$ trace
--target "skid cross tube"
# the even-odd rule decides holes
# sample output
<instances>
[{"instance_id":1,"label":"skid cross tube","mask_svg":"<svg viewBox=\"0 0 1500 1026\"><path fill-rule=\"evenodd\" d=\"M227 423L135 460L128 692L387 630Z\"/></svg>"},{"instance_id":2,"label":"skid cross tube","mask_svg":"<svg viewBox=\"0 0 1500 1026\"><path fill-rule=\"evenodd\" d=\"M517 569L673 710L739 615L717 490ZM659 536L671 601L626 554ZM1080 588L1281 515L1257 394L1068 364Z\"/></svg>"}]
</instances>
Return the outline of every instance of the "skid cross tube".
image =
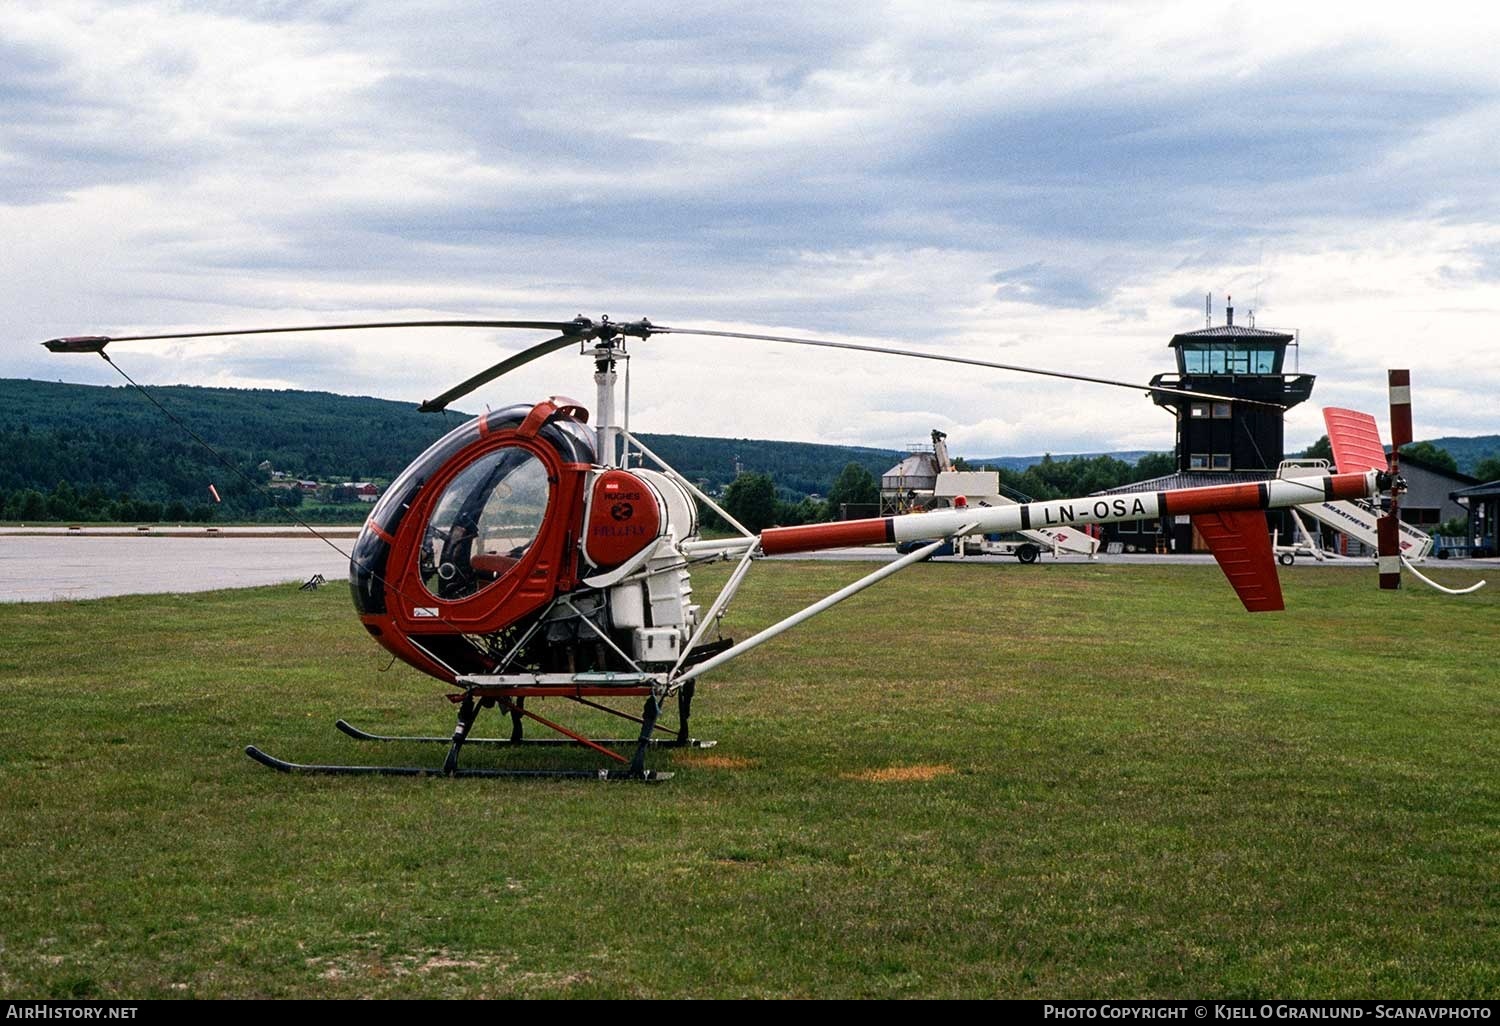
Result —
<instances>
[{"instance_id":1,"label":"skid cross tube","mask_svg":"<svg viewBox=\"0 0 1500 1026\"><path fill-rule=\"evenodd\" d=\"M334 724L338 730L353 740L378 743L451 744L451 737L445 736L387 735L371 733L340 719ZM567 737L510 738L504 737L470 737L465 739L465 746L522 747L526 746L559 747L576 745L575 741ZM680 743L676 737L652 737L651 744L662 747L694 747L705 748L714 746L717 741L689 738L686 745ZM593 743L610 747L623 747L638 744L638 737L618 738L590 738ZM675 734L671 727L658 724L657 730L670 734ZM627 719L638 722L641 718L609 710Z\"/></svg>"},{"instance_id":2,"label":"skid cross tube","mask_svg":"<svg viewBox=\"0 0 1500 1026\"><path fill-rule=\"evenodd\" d=\"M590 748L614 760L621 762L626 762L625 758L598 743L590 740L542 717L533 712L508 701L503 700L509 712L519 712L521 716L532 719L580 744Z\"/></svg>"}]
</instances>

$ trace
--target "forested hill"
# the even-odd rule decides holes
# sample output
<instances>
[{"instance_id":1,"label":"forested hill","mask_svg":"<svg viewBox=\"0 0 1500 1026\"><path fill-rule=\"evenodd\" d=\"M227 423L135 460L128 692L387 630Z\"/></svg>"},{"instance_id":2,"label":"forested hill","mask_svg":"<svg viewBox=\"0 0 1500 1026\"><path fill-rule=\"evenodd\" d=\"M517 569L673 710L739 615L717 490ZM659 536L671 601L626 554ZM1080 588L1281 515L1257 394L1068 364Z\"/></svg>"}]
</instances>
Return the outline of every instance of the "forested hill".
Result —
<instances>
[{"instance_id":1,"label":"forested hill","mask_svg":"<svg viewBox=\"0 0 1500 1026\"><path fill-rule=\"evenodd\" d=\"M1432 439L1430 444L1446 451L1453 456L1461 472L1472 475L1479 473L1479 464L1487 460L1492 460L1500 455L1500 435L1484 435L1486 436L1462 437L1448 436Z\"/></svg>"},{"instance_id":2,"label":"forested hill","mask_svg":"<svg viewBox=\"0 0 1500 1026\"><path fill-rule=\"evenodd\" d=\"M300 507L299 517L314 520L359 520L363 511L353 494L337 495L338 482L369 481L383 486L433 441L472 414L420 415L411 403L317 392L163 386L149 390L171 413L252 478L268 482L272 472L323 483L314 493L290 487L271 496L224 467L134 389L0 378L0 520L268 519L280 516L267 508L274 502ZM763 440L646 434L642 441L686 476L718 492L735 479L737 467L752 475L766 475L780 502L795 504L810 493L829 497L846 465L856 463L876 479L904 454L891 450ZM1170 471L1171 459L1154 455L1136 461L1132 453L1086 458L1013 457L970 461L971 465L999 464L1007 486L1042 499L1081 494ZM1439 439L1466 472L1483 457L1500 454L1500 436L1472 439ZM223 497L222 505L210 502L209 484Z\"/></svg>"},{"instance_id":3,"label":"forested hill","mask_svg":"<svg viewBox=\"0 0 1500 1026\"><path fill-rule=\"evenodd\" d=\"M426 415L417 413L413 404L319 392L165 386L148 389L163 406L211 445L242 459L269 460L275 468L304 477L344 477L351 480L392 477L443 432L467 419L471 414ZM49 489L59 475L77 482L123 484L157 478L161 462L151 450L186 448L212 463L212 459L188 435L134 389L0 378L0 430L31 439L24 447L35 450L28 464L36 466L43 451L58 462L36 468ZM17 487L6 475L11 459L0 464L0 488ZM9 444L3 451L13 458L19 451ZM139 471L124 467L127 455ZM39 479L32 473L28 487Z\"/></svg>"},{"instance_id":4,"label":"forested hill","mask_svg":"<svg viewBox=\"0 0 1500 1026\"><path fill-rule=\"evenodd\" d=\"M877 478L905 455L892 450L756 439L730 439L677 435L657 435L642 433L638 436L650 449L690 480L707 482L716 490L734 480L736 463L746 472L769 474L781 492L800 497L813 494L827 495L835 479L848 463L857 463Z\"/></svg>"},{"instance_id":5,"label":"forested hill","mask_svg":"<svg viewBox=\"0 0 1500 1026\"><path fill-rule=\"evenodd\" d=\"M125 495L141 502L184 505L179 515L206 514L207 486L212 481L225 499L219 516L253 516L268 504L133 389L0 378L0 500L30 489L48 496L64 481L70 492L93 495L93 505ZM246 471L268 461L274 469L297 478L388 482L439 436L473 415L455 411L439 415L417 413L414 404L318 392L161 386L149 390L172 414ZM746 471L770 474L785 495L826 494L847 462L856 462L877 476L900 457L895 451L775 441L642 434L643 441L686 476L720 489L735 477L736 461ZM148 519L149 510L121 510L119 519Z\"/></svg>"}]
</instances>

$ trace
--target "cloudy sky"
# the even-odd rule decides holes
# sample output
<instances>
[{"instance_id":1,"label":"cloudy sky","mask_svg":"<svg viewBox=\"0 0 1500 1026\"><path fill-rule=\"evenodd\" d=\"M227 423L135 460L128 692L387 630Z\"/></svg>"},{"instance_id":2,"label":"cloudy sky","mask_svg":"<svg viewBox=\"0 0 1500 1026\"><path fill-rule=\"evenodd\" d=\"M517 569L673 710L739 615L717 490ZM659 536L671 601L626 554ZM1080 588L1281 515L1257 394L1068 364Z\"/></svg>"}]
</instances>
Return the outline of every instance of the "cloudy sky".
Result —
<instances>
[{"instance_id":1,"label":"cloudy sky","mask_svg":"<svg viewBox=\"0 0 1500 1026\"><path fill-rule=\"evenodd\" d=\"M98 358L50 356L35 343L53 335L460 316L566 319L578 314L892 344L1138 381L1169 368L1168 338L1204 325L1204 293L1213 292L1216 324L1231 293L1238 320L1302 335L1301 369L1319 375L1313 402L1289 415L1289 445L1320 435L1319 405L1382 408L1383 367L1413 368L1418 437L1500 432L1500 13L1473 5L940 3L620 4L278 2L126 3L0 1L0 376L118 383ZM772 345L659 338L633 348L634 428L902 447L941 426L971 455L1171 448L1172 419L1137 393L877 356L839 355ZM144 381L317 389L419 401L539 337L470 331L112 346L120 365ZM565 352L500 381L460 405L470 409L565 393L592 401L591 367Z\"/></svg>"}]
</instances>

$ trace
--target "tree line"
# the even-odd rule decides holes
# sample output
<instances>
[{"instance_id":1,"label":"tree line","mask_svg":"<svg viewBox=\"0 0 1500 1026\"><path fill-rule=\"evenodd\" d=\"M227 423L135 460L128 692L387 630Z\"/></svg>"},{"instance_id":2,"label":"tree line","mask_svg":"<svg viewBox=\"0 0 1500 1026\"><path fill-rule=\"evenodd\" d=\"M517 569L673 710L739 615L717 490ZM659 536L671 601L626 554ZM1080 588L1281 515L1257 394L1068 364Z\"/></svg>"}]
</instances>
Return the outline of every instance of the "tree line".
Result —
<instances>
[{"instance_id":1,"label":"tree line","mask_svg":"<svg viewBox=\"0 0 1500 1026\"><path fill-rule=\"evenodd\" d=\"M771 526L787 526L836 520L847 507L879 508L880 482L866 467L852 461L846 464L824 499L806 497L793 501L781 497L774 477L762 472L741 473L726 489L721 502L726 512L755 533ZM1176 468L1172 454L1156 453L1144 456L1133 464L1109 456L1054 458L1050 455L1023 471L1006 470L989 465L971 465L955 459L955 469L998 471L1001 487L1019 500L1046 500L1084 495L1173 473ZM728 526L708 509L703 515L708 526L722 529Z\"/></svg>"},{"instance_id":2,"label":"tree line","mask_svg":"<svg viewBox=\"0 0 1500 1026\"><path fill-rule=\"evenodd\" d=\"M201 501L132 496L128 491L112 495L97 484L77 488L64 478L47 491L29 487L0 492L0 520L27 523L66 522L72 523L151 522L189 523L291 520L285 513L301 505L302 495L295 491L265 493L255 486L223 471L212 486L220 493L217 501L205 485ZM296 510L295 518L318 522L343 522L363 516L366 507L353 512L331 508Z\"/></svg>"},{"instance_id":3,"label":"tree line","mask_svg":"<svg viewBox=\"0 0 1500 1026\"><path fill-rule=\"evenodd\" d=\"M967 464L962 458L954 460L955 469L997 471L1002 489L1021 501L1041 501L1081 496L1173 474L1177 469L1173 453L1150 453L1131 463L1109 456L1055 458L1050 455L1020 472L988 465ZM810 497L793 500L785 498L773 475L757 472L740 474L725 491L722 504L726 511L754 532L770 526L791 526L839 519L845 505L870 507L879 504L879 481L866 467L852 461L846 465L823 501ZM1459 473L1457 460L1443 448L1425 441L1403 447L1403 454L1452 473ZM1500 455L1480 459L1473 475L1483 481L1500 480ZM1303 452L1302 457L1332 460L1332 450L1326 435ZM721 528L729 526L709 511L704 511L707 524Z\"/></svg>"}]
</instances>

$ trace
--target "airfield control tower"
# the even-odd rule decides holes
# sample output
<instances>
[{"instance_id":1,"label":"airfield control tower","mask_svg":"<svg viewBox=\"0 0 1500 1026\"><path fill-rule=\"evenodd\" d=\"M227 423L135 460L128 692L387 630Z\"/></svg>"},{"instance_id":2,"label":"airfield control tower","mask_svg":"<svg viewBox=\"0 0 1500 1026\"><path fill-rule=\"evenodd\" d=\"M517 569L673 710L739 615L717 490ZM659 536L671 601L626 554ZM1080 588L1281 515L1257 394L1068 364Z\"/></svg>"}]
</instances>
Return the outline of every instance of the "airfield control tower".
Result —
<instances>
[{"instance_id":1,"label":"airfield control tower","mask_svg":"<svg viewBox=\"0 0 1500 1026\"><path fill-rule=\"evenodd\" d=\"M1234 325L1234 307L1226 306L1226 324L1175 335L1168 345L1176 351L1177 373L1155 375L1152 384L1277 404L1288 409L1310 398L1315 376L1285 373L1284 362L1293 335L1249 326ZM1284 456L1284 411L1268 405L1200 400L1168 393L1152 393L1155 404L1171 409L1177 418L1176 455L1178 473L1257 472L1260 477L1273 475Z\"/></svg>"},{"instance_id":2,"label":"airfield control tower","mask_svg":"<svg viewBox=\"0 0 1500 1026\"><path fill-rule=\"evenodd\" d=\"M1234 306L1227 305L1225 324L1174 335L1169 344L1176 354L1177 372L1155 375L1150 384L1225 396L1229 401L1208 400L1167 393L1153 393L1153 402L1172 411L1176 419L1175 474L1124 486L1109 492L1158 491L1186 487L1248 483L1273 478L1284 455L1284 411L1310 398L1315 378L1312 374L1286 373L1285 360L1294 335L1234 323ZM1168 523L1145 521L1106 525L1104 536L1106 543L1120 542L1125 551L1207 551L1207 545L1196 535L1187 516ZM1238 399L1277 404L1269 407Z\"/></svg>"}]
</instances>

